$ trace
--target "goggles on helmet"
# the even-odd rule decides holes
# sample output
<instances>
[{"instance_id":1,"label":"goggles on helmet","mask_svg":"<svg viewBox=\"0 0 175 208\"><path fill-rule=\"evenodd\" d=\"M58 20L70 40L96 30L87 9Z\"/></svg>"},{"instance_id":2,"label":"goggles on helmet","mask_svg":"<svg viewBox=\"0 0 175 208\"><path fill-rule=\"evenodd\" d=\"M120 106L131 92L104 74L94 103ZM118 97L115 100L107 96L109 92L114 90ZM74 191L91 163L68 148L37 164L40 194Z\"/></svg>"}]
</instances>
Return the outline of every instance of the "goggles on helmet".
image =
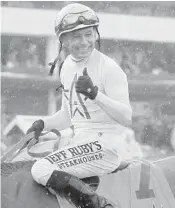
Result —
<instances>
[{"instance_id":1,"label":"goggles on helmet","mask_svg":"<svg viewBox=\"0 0 175 208\"><path fill-rule=\"evenodd\" d=\"M91 11L87 10L86 11L75 13L70 13L65 15L62 19L59 25L56 26L55 29L56 34L59 36L59 34L67 31L73 29L82 24L88 26L94 26L99 24L99 20L97 16L92 13Z\"/></svg>"}]
</instances>

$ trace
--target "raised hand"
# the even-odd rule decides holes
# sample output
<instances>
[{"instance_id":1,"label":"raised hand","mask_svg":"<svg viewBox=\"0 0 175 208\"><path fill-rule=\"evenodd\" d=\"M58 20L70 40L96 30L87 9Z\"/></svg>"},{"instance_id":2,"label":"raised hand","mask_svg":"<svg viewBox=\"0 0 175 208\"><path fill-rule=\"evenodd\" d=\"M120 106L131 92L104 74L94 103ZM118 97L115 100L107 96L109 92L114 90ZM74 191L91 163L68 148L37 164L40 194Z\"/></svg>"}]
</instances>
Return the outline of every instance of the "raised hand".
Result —
<instances>
[{"instance_id":1,"label":"raised hand","mask_svg":"<svg viewBox=\"0 0 175 208\"><path fill-rule=\"evenodd\" d=\"M90 78L87 71L87 70L86 66L83 71L83 76L88 76Z\"/></svg>"},{"instance_id":2,"label":"raised hand","mask_svg":"<svg viewBox=\"0 0 175 208\"><path fill-rule=\"evenodd\" d=\"M40 135L44 128L44 121L42 120L39 120L35 121L29 129L28 129L26 134L28 134L32 132L35 132L35 138L38 139Z\"/></svg>"},{"instance_id":3,"label":"raised hand","mask_svg":"<svg viewBox=\"0 0 175 208\"><path fill-rule=\"evenodd\" d=\"M94 85L89 75L88 76L87 68L84 68L83 72L83 76L80 76L77 81L75 85L76 92L79 93L83 94L83 95L92 100L94 100L97 95L98 91L98 87Z\"/></svg>"}]
</instances>

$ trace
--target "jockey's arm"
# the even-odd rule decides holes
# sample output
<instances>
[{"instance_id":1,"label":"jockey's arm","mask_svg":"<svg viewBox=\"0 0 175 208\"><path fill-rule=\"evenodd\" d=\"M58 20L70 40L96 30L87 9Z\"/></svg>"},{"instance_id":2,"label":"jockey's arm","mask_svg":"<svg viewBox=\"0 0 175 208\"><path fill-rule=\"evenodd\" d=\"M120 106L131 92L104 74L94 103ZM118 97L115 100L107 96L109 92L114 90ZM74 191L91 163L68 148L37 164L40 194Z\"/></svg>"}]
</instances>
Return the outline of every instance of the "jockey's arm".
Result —
<instances>
[{"instance_id":1,"label":"jockey's arm","mask_svg":"<svg viewBox=\"0 0 175 208\"><path fill-rule=\"evenodd\" d=\"M125 126L129 126L131 124L132 120L132 110L130 105L128 87L127 77L125 73L123 72L121 68L112 67L110 68L109 66L104 82L104 88L105 92L103 93L99 91L95 99L96 104L98 104L109 116L115 120L120 124Z\"/></svg>"},{"instance_id":2,"label":"jockey's arm","mask_svg":"<svg viewBox=\"0 0 175 208\"><path fill-rule=\"evenodd\" d=\"M62 93L62 104L61 109L54 114L43 119L44 123L44 130L49 131L52 129L63 130L70 127L71 125L71 119L68 108L66 101L66 99L64 95L64 93Z\"/></svg>"}]
</instances>

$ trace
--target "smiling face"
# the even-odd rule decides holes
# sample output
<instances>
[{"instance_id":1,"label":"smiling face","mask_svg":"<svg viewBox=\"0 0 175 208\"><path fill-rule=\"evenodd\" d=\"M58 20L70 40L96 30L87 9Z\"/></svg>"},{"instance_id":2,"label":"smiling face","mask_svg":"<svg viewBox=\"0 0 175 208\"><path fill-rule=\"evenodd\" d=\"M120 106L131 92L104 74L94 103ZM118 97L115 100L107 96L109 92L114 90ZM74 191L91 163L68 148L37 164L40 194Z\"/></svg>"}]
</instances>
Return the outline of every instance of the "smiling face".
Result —
<instances>
[{"instance_id":1,"label":"smiling face","mask_svg":"<svg viewBox=\"0 0 175 208\"><path fill-rule=\"evenodd\" d=\"M74 58L79 59L88 58L95 47L96 39L96 29L93 27L87 27L89 28L85 28L78 30L77 30L64 34L62 38L62 42L68 49L70 53Z\"/></svg>"}]
</instances>

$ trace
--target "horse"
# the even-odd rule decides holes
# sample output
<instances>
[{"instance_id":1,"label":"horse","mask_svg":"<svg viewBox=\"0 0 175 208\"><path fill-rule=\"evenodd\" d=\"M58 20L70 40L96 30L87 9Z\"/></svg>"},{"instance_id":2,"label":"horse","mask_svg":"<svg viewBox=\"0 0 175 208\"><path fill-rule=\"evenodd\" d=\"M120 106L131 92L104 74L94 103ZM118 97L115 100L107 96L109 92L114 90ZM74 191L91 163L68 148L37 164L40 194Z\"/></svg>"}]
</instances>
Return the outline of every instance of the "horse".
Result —
<instances>
[{"instance_id":1,"label":"horse","mask_svg":"<svg viewBox=\"0 0 175 208\"><path fill-rule=\"evenodd\" d=\"M115 208L175 208L175 182L174 178L175 174L175 155L167 158L152 162L145 160L135 160L131 162L126 166L107 175L99 177L96 176L91 178L81 179L86 183L94 188L97 193L106 197L115 203ZM1 200L2 208L52 208L86 208L93 208L88 203L80 204L78 197L69 187L60 193L56 193L55 195L43 186L36 183L33 179L30 170L35 161L17 161L19 162L7 163L1 163L1 185L2 183Z\"/></svg>"}]
</instances>

